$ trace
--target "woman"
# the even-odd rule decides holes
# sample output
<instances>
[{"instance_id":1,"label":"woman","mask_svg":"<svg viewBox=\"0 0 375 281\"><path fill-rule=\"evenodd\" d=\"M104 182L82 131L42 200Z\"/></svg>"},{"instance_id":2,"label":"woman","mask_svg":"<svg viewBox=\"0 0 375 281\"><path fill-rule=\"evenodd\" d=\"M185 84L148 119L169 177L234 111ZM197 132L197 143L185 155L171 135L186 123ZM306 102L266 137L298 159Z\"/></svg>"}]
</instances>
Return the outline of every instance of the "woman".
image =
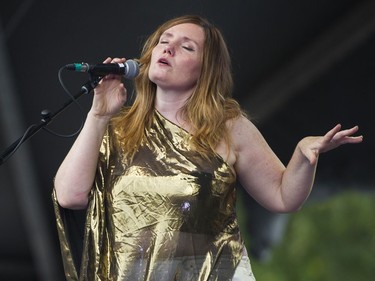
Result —
<instances>
[{"instance_id":1,"label":"woman","mask_svg":"<svg viewBox=\"0 0 375 281\"><path fill-rule=\"evenodd\" d=\"M322 137L306 137L299 142L286 168L277 158L259 132L231 97L232 83L230 60L226 45L220 32L206 20L196 16L185 16L168 21L159 27L146 42L140 58L140 74L135 80L136 99L131 107L122 108L126 98L126 91L119 76L107 75L95 90L93 102L83 129L56 174L54 198L66 274L69 280L254 280L247 254L238 226L235 210L235 184L238 179L249 194L267 209L276 212L289 212L298 210L311 192L319 154L328 151L346 143L360 143L362 136L352 136L359 127L344 130L338 125ZM83 255L79 275L74 265L58 205L72 210L87 208ZM119 58L107 58L104 63L126 61Z\"/></svg>"}]
</instances>

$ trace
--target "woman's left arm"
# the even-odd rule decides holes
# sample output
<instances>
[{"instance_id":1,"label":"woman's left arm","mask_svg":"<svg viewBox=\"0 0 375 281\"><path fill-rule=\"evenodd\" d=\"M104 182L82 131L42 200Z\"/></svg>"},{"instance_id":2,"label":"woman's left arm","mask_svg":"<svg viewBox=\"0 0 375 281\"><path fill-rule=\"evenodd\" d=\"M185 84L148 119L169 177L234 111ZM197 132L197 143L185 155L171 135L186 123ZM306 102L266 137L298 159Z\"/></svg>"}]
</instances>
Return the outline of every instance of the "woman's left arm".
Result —
<instances>
[{"instance_id":1,"label":"woman's left arm","mask_svg":"<svg viewBox=\"0 0 375 281\"><path fill-rule=\"evenodd\" d=\"M306 137L299 142L287 166L285 167L269 146L259 131L250 121L245 118L240 118L232 124L231 130L236 158L234 166L239 179L242 185L252 197L267 209L276 212L290 212L298 210L303 204L309 195L314 182L316 167L320 153L326 152L346 143L359 143L363 140L362 136L353 136L358 130L358 126L345 130L341 130L341 125L336 126L323 136L313 137Z\"/></svg>"},{"instance_id":2,"label":"woman's left arm","mask_svg":"<svg viewBox=\"0 0 375 281\"><path fill-rule=\"evenodd\" d=\"M303 138L297 145L295 150L283 174L281 186L281 196L284 203L289 209L289 211L295 211L299 209L310 194L314 182L315 174L319 156L320 154L336 148L344 144L353 143L358 143L362 142L363 138L362 136L353 136L358 130L358 126L355 126L349 129L341 130L341 125L337 125L323 136L312 136Z\"/></svg>"}]
</instances>

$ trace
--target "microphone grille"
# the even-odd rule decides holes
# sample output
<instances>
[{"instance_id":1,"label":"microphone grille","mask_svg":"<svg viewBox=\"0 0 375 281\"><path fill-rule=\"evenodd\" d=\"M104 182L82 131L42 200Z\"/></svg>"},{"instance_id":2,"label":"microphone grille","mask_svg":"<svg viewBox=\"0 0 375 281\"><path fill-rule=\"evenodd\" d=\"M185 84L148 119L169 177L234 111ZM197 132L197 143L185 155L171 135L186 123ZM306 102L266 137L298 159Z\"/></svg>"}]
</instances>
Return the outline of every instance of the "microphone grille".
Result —
<instances>
[{"instance_id":1,"label":"microphone grille","mask_svg":"<svg viewBox=\"0 0 375 281\"><path fill-rule=\"evenodd\" d=\"M125 62L126 68L125 75L124 73L125 78L129 79L133 79L138 76L139 72L139 65L136 61L132 60L128 60Z\"/></svg>"}]
</instances>

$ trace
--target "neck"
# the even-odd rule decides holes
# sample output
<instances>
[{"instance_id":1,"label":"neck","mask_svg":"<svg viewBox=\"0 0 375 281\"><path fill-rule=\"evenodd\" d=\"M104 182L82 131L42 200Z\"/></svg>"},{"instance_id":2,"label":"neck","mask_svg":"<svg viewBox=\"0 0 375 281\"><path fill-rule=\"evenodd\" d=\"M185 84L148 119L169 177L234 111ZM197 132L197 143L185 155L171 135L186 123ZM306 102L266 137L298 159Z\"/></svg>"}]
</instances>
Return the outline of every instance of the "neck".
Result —
<instances>
[{"instance_id":1,"label":"neck","mask_svg":"<svg viewBox=\"0 0 375 281\"><path fill-rule=\"evenodd\" d=\"M155 106L156 110L157 110L166 118L174 123L183 127L186 127L186 120L182 115L181 110L186 103L187 99L191 96L191 92L187 93L176 92L170 91L163 91L158 89L156 93Z\"/></svg>"}]
</instances>

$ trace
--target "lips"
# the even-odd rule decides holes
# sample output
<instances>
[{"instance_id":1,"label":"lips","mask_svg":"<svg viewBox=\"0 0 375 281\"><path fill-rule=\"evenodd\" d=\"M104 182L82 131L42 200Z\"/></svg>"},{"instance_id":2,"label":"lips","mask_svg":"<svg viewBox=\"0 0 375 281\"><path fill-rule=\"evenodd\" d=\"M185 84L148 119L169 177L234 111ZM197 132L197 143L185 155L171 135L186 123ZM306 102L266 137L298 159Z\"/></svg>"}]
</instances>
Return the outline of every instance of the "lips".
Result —
<instances>
[{"instance_id":1,"label":"lips","mask_svg":"<svg viewBox=\"0 0 375 281\"><path fill-rule=\"evenodd\" d=\"M169 61L165 58L160 58L157 62L160 64L170 66L170 65Z\"/></svg>"}]
</instances>

